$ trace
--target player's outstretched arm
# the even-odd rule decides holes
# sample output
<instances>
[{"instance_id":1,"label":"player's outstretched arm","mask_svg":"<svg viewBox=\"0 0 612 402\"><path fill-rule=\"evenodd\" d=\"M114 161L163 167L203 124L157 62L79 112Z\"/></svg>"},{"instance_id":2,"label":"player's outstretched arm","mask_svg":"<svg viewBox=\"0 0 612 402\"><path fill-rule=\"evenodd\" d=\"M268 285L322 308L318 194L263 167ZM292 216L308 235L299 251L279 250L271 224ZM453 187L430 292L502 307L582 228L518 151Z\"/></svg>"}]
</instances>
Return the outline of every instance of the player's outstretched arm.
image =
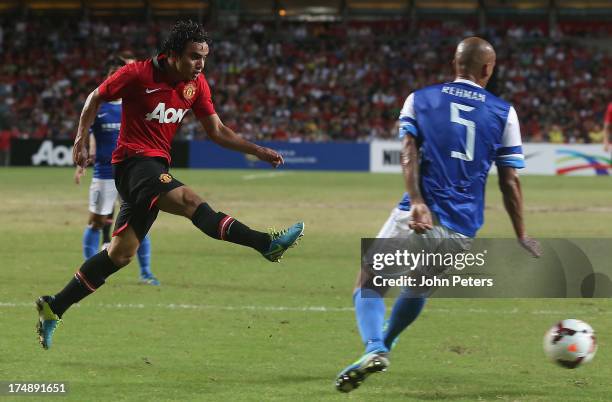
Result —
<instances>
[{"instance_id":1,"label":"player's outstretched arm","mask_svg":"<svg viewBox=\"0 0 612 402\"><path fill-rule=\"evenodd\" d=\"M199 119L205 130L211 139L216 143L223 147L244 153L253 155L261 160L269 163L275 168L279 166L284 162L282 156L272 149L260 146L248 141L223 124L217 114L213 114Z\"/></svg>"},{"instance_id":2,"label":"player's outstretched arm","mask_svg":"<svg viewBox=\"0 0 612 402\"><path fill-rule=\"evenodd\" d=\"M517 238L522 247L535 257L541 256L541 244L535 239L531 238L527 235L523 218L523 200L521 187L519 177L515 168L507 166L498 166L499 187L502 193L505 207L511 220Z\"/></svg>"},{"instance_id":3,"label":"player's outstretched arm","mask_svg":"<svg viewBox=\"0 0 612 402\"><path fill-rule=\"evenodd\" d=\"M418 149L415 138L410 135L405 135L403 141L403 146L401 156L401 163L406 189L410 198L411 208L411 220L409 223L409 227L419 233L423 233L427 230L432 229L433 225L431 213L422 196L420 189L420 183L419 158Z\"/></svg>"},{"instance_id":4,"label":"player's outstretched arm","mask_svg":"<svg viewBox=\"0 0 612 402\"><path fill-rule=\"evenodd\" d=\"M95 89L87 98L80 116L79 125L73 148L73 162L78 166L85 168L91 161L89 150L89 130L95 119L98 109L103 101L99 94L98 89Z\"/></svg>"}]
</instances>

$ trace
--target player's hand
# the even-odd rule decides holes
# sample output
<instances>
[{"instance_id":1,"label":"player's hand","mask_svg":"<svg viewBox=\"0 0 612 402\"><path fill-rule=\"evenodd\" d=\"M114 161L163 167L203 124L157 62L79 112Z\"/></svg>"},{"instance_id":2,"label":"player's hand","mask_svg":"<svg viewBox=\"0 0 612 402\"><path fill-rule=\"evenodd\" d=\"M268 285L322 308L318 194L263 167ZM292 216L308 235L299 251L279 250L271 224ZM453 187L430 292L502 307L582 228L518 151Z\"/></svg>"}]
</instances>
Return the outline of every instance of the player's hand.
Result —
<instances>
[{"instance_id":1,"label":"player's hand","mask_svg":"<svg viewBox=\"0 0 612 402\"><path fill-rule=\"evenodd\" d=\"M533 257L538 258L542 255L542 247L538 240L532 238L528 236L523 237L518 239L520 245L530 253Z\"/></svg>"},{"instance_id":2,"label":"player's hand","mask_svg":"<svg viewBox=\"0 0 612 402\"><path fill-rule=\"evenodd\" d=\"M411 219L408 225L409 225L410 229L414 230L416 233L421 234L428 230L432 229L433 227L432 215L427 205L423 203L419 203L417 204L413 204L411 208Z\"/></svg>"},{"instance_id":3,"label":"player's hand","mask_svg":"<svg viewBox=\"0 0 612 402\"><path fill-rule=\"evenodd\" d=\"M76 169L74 176L74 178L75 184L79 185L81 181L81 177L85 174L85 169L80 166L79 165Z\"/></svg>"},{"instance_id":4,"label":"player's hand","mask_svg":"<svg viewBox=\"0 0 612 402\"><path fill-rule=\"evenodd\" d=\"M612 149L610 144L609 143L605 143L607 144L604 144L604 151L606 152L610 152L611 148Z\"/></svg>"},{"instance_id":5,"label":"player's hand","mask_svg":"<svg viewBox=\"0 0 612 402\"><path fill-rule=\"evenodd\" d=\"M270 163L274 168L276 168L284 163L283 157L277 152L269 148L263 147L259 147L255 156L262 161Z\"/></svg>"},{"instance_id":6,"label":"player's hand","mask_svg":"<svg viewBox=\"0 0 612 402\"><path fill-rule=\"evenodd\" d=\"M88 166L91 161L91 156L89 155L88 148L87 144L83 144L78 140L73 147L73 162L78 166L85 168Z\"/></svg>"}]
</instances>

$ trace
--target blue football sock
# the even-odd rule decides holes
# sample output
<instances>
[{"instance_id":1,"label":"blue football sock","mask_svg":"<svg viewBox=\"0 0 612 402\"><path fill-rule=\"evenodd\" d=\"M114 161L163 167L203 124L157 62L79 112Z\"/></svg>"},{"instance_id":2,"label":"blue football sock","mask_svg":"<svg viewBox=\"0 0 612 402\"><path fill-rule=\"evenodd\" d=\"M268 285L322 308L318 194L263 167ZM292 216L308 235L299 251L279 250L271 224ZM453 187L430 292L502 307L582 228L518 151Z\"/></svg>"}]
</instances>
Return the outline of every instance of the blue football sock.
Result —
<instances>
[{"instance_id":1,"label":"blue football sock","mask_svg":"<svg viewBox=\"0 0 612 402\"><path fill-rule=\"evenodd\" d=\"M140 245L137 252L139 262L140 266L140 272L141 278L148 278L153 276L150 266L151 254L151 243L148 234L143 240Z\"/></svg>"},{"instance_id":2,"label":"blue football sock","mask_svg":"<svg viewBox=\"0 0 612 402\"><path fill-rule=\"evenodd\" d=\"M387 329L384 335L384 343L387 348L391 350L391 345L398 335L416 319L424 307L426 299L423 297L411 297L407 292L402 292L396 300L392 309Z\"/></svg>"},{"instance_id":3,"label":"blue football sock","mask_svg":"<svg viewBox=\"0 0 612 402\"><path fill-rule=\"evenodd\" d=\"M86 260L98 253L99 249L100 237L100 230L89 226L84 231L82 243L83 243L83 253Z\"/></svg>"},{"instance_id":4,"label":"blue football sock","mask_svg":"<svg viewBox=\"0 0 612 402\"><path fill-rule=\"evenodd\" d=\"M353 298L357 323L363 342L366 348L366 354L375 350L386 350L383 340L383 328L385 313L385 308L384 301L380 294L372 289L358 288L354 293Z\"/></svg>"}]
</instances>

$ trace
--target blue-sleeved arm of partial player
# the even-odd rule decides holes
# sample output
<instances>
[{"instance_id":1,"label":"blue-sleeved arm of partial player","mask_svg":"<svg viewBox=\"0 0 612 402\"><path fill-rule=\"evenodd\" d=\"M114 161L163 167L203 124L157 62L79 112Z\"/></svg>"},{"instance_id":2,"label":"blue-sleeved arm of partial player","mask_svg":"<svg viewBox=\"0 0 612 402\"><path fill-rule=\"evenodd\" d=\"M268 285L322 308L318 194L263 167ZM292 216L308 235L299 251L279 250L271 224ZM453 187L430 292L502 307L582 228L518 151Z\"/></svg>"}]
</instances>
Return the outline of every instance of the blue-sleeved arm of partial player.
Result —
<instances>
[{"instance_id":1,"label":"blue-sleeved arm of partial player","mask_svg":"<svg viewBox=\"0 0 612 402\"><path fill-rule=\"evenodd\" d=\"M496 152L495 162L498 167L503 167L524 168L525 166L524 157L522 149L522 143L519 123L517 114L514 107L510 107L508 116L502 137L502 143Z\"/></svg>"},{"instance_id":2,"label":"blue-sleeved arm of partial player","mask_svg":"<svg viewBox=\"0 0 612 402\"><path fill-rule=\"evenodd\" d=\"M414 109L414 94L410 94L407 98L404 104L400 113L399 122L399 131L398 135L400 139L407 135L411 135L416 138L419 138L419 133L418 126Z\"/></svg>"}]
</instances>

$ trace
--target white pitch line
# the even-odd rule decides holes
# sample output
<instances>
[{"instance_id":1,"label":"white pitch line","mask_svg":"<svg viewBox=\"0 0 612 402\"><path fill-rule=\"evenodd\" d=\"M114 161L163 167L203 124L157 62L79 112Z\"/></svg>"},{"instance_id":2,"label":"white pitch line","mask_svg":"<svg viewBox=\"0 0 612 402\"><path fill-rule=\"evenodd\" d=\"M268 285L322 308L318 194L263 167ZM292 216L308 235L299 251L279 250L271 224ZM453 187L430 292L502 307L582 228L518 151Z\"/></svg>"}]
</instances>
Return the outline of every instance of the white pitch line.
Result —
<instances>
[{"instance_id":1,"label":"white pitch line","mask_svg":"<svg viewBox=\"0 0 612 402\"><path fill-rule=\"evenodd\" d=\"M114 309L142 309L157 308L173 310L205 310L240 311L299 312L315 313L320 312L324 313L335 312L350 312L354 311L354 307L337 307L315 306L296 307L288 306L246 305L229 306L198 304L140 304L124 303L107 304L102 303L94 305L86 303L85 308L93 308L91 307ZM612 311L604 310L571 310L565 311L545 310L523 311L517 308L509 310L491 310L479 308L458 309L436 308L429 308L425 310L430 313L457 314L457 313L513 315L520 314L546 315L559 316L596 314L597 315L605 315L612 314ZM30 308L34 307L34 303L16 302L0 302L0 309L5 308ZM75 307L82 307L76 303Z\"/></svg>"},{"instance_id":2,"label":"white pitch line","mask_svg":"<svg viewBox=\"0 0 612 402\"><path fill-rule=\"evenodd\" d=\"M92 306L94 307L116 309L137 309L160 308L174 310L200 310L209 309L229 311L269 311L276 312L285 311L308 312L338 312L353 311L353 307L336 307L314 306L301 307L281 306L259 306L255 305L233 306L209 305L181 304L153 304L149 305L143 304L123 303L107 304L102 303ZM13 302L0 302L0 308L14 308L33 307L35 303ZM75 307L82 307L76 303ZM88 304L86 308L93 307Z\"/></svg>"},{"instance_id":3,"label":"white pitch line","mask_svg":"<svg viewBox=\"0 0 612 402\"><path fill-rule=\"evenodd\" d=\"M278 177L281 176L289 174L286 172L268 172L266 173L258 173L250 174L242 176L242 180L246 180L265 179Z\"/></svg>"}]
</instances>

